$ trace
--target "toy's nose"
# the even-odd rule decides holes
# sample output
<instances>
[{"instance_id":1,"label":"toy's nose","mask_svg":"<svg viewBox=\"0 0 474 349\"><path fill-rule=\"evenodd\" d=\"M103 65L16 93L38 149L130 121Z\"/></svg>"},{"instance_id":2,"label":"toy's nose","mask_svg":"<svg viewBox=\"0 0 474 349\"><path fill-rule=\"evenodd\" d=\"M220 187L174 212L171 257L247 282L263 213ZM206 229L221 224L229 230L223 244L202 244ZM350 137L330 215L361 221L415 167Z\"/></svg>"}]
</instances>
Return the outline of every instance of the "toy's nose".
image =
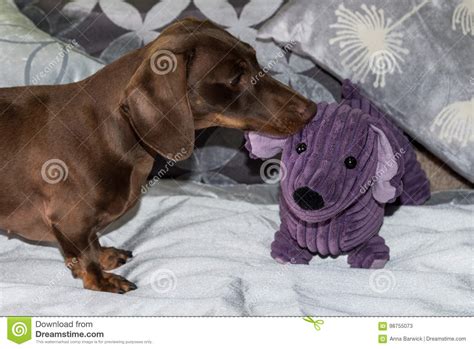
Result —
<instances>
[{"instance_id":1,"label":"toy's nose","mask_svg":"<svg viewBox=\"0 0 474 349\"><path fill-rule=\"evenodd\" d=\"M314 191L307 187L300 187L293 193L293 197L296 203L304 210L318 210L324 207L324 201L322 197L318 192Z\"/></svg>"}]
</instances>

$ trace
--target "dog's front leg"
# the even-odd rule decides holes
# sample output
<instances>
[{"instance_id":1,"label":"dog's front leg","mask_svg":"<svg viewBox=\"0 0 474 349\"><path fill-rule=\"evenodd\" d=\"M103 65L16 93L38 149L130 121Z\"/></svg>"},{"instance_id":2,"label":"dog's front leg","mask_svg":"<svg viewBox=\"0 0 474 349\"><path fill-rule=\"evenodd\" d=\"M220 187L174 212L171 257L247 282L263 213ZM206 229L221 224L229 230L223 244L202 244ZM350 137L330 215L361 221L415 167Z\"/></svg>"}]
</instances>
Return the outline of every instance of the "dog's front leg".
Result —
<instances>
[{"instance_id":1,"label":"dog's front leg","mask_svg":"<svg viewBox=\"0 0 474 349\"><path fill-rule=\"evenodd\" d=\"M74 277L81 278L86 289L116 293L123 293L137 289L136 285L122 277L115 274L105 272L102 267L101 256L104 252L98 242L98 239L95 233L66 234L53 225L53 232L57 239L64 254L66 265L71 270Z\"/></svg>"}]
</instances>

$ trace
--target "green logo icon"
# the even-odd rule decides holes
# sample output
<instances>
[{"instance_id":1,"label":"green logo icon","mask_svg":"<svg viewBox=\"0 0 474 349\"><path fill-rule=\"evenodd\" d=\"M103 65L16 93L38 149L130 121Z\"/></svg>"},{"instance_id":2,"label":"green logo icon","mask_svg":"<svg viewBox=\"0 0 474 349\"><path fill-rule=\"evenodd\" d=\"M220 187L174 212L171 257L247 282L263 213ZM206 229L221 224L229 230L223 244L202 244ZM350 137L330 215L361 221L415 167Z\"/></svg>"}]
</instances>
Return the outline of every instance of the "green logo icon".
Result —
<instances>
[{"instance_id":1,"label":"green logo icon","mask_svg":"<svg viewBox=\"0 0 474 349\"><path fill-rule=\"evenodd\" d=\"M31 321L31 317L9 317L7 320L7 338L11 341L20 344L30 340L32 338Z\"/></svg>"},{"instance_id":2,"label":"green logo icon","mask_svg":"<svg viewBox=\"0 0 474 349\"><path fill-rule=\"evenodd\" d=\"M378 343L385 344L383 343L387 343L387 335L379 335L378 338Z\"/></svg>"},{"instance_id":3,"label":"green logo icon","mask_svg":"<svg viewBox=\"0 0 474 349\"><path fill-rule=\"evenodd\" d=\"M387 322L379 322L378 325L378 330L382 331L386 331L388 327L387 326Z\"/></svg>"},{"instance_id":4,"label":"green logo icon","mask_svg":"<svg viewBox=\"0 0 474 349\"><path fill-rule=\"evenodd\" d=\"M316 320L309 316L307 316L302 319L305 321L313 324L314 328L318 331L321 329L321 325L325 324L324 323L324 321L320 319Z\"/></svg>"}]
</instances>

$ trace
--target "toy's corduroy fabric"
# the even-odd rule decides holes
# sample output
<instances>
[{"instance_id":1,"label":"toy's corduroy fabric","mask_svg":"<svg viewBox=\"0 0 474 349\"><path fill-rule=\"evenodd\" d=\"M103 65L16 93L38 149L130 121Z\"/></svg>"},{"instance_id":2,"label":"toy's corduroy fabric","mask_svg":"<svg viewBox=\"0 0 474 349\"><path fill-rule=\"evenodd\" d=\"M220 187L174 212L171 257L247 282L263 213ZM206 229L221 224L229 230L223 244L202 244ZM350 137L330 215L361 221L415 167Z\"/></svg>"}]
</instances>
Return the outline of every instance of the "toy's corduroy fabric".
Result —
<instances>
[{"instance_id":1,"label":"toy's corduroy fabric","mask_svg":"<svg viewBox=\"0 0 474 349\"><path fill-rule=\"evenodd\" d=\"M430 197L429 183L408 140L398 128L393 124L368 100L361 95L355 86L346 80L343 84L343 100L338 104L319 103L316 117L298 133L286 139L278 139L252 133L247 135L247 148L253 156L270 157L282 150L282 172L280 205L281 226L272 245L272 256L280 262L307 263L315 254L337 256L348 253L348 262L352 267L371 268L382 268L389 259L389 249L378 233L383 221L385 203L393 202L400 197L400 204L421 204Z\"/></svg>"},{"instance_id":2,"label":"toy's corduroy fabric","mask_svg":"<svg viewBox=\"0 0 474 349\"><path fill-rule=\"evenodd\" d=\"M358 108L376 118L387 124L386 127L388 135L392 137L392 142L402 149L402 147L406 150L402 164L411 170L407 171L400 170L397 178L392 179L392 184L396 181L400 181L400 175L404 176L403 180L401 184L411 189L404 191L401 187L396 195L400 195L400 203L405 204L422 204L430 195L429 181L427 179L425 174L416 158L416 155L410 143L399 128L394 125L392 121L388 118L369 100L360 93L356 86L346 79L342 85L342 103L348 104L353 108ZM416 188L414 191L410 188Z\"/></svg>"}]
</instances>

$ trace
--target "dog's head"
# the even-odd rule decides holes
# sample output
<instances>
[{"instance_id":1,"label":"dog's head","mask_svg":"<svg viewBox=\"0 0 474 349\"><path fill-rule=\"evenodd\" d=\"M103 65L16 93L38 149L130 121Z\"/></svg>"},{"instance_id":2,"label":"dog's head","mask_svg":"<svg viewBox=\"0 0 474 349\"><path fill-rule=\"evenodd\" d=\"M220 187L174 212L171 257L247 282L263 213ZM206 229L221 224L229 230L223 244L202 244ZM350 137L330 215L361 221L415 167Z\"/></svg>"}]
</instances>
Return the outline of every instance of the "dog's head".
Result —
<instances>
[{"instance_id":1,"label":"dog's head","mask_svg":"<svg viewBox=\"0 0 474 349\"><path fill-rule=\"evenodd\" d=\"M372 195L374 199L381 203L388 202L396 196L396 189L391 181L398 173L404 150L394 149L390 141L391 137L390 130L372 116L348 105L319 103L316 117L299 132L289 138L275 138L252 133L247 134L247 146L253 155L262 158L268 158L282 151L282 177L281 186L283 198L292 212L301 219L308 222L320 222L336 216L352 204L363 195Z\"/></svg>"},{"instance_id":2,"label":"dog's head","mask_svg":"<svg viewBox=\"0 0 474 349\"><path fill-rule=\"evenodd\" d=\"M134 74L126 90L122 105L130 119L133 127L145 144L165 157L170 158L183 151L186 158L193 150L195 129L218 126L257 131L280 136L292 134L302 128L316 112L316 104L308 100L289 88L263 73L257 62L255 51L250 45L242 42L224 30L208 21L200 21L193 19L185 19L174 23L165 29L156 40L144 47L141 53L143 61Z\"/></svg>"}]
</instances>

